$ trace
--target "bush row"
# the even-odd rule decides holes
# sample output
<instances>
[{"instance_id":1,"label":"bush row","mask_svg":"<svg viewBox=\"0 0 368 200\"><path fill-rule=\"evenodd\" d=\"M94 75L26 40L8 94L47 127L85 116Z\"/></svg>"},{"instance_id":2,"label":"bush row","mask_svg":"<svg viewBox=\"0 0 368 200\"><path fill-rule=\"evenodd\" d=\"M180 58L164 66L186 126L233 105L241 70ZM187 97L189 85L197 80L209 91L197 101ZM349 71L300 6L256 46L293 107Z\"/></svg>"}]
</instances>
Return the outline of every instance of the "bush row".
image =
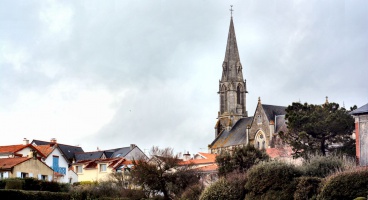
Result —
<instances>
[{"instance_id":1,"label":"bush row","mask_svg":"<svg viewBox=\"0 0 368 200\"><path fill-rule=\"evenodd\" d=\"M311 160L299 167L281 162L273 161L259 164L254 166L240 179L226 177L222 177L216 182L203 190L199 198L201 200L224 199L237 199L241 200L246 199L265 199L296 200L319 199L323 200L342 199L354 199L358 197L366 197L368 194L368 170L348 170L344 171L343 162L335 158L329 158L323 159L319 157ZM183 197L181 199L191 199ZM198 197L198 189L196 193Z\"/></svg>"},{"instance_id":2,"label":"bush row","mask_svg":"<svg viewBox=\"0 0 368 200\"><path fill-rule=\"evenodd\" d=\"M44 181L32 178L27 178L23 179L19 178L11 178L7 179L4 179L0 181L0 189L8 189L29 190L41 191L60 192L68 192L70 187L70 185L68 184L53 182Z\"/></svg>"}]
</instances>

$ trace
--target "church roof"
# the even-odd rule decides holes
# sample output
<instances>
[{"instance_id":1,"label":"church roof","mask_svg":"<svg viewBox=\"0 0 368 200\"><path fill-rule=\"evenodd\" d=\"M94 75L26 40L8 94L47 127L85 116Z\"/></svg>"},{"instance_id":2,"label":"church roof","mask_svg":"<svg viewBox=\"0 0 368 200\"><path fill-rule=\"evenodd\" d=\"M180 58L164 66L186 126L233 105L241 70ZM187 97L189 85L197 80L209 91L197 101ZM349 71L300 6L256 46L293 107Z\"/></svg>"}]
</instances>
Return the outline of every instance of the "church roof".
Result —
<instances>
[{"instance_id":1,"label":"church roof","mask_svg":"<svg viewBox=\"0 0 368 200\"><path fill-rule=\"evenodd\" d=\"M286 113L286 107L282 106L269 105L263 104L262 103L262 107L268 119L268 121L275 120L275 116L281 115L285 115Z\"/></svg>"},{"instance_id":2,"label":"church roof","mask_svg":"<svg viewBox=\"0 0 368 200\"><path fill-rule=\"evenodd\" d=\"M246 134L245 135L248 124L250 126L253 120L253 117L245 117L247 118L242 118L236 122L234 126L232 127L230 131L225 130L214 140L210 146L212 147L210 148L216 148L230 146L244 144L246 144L246 139L247 141Z\"/></svg>"},{"instance_id":3,"label":"church roof","mask_svg":"<svg viewBox=\"0 0 368 200\"><path fill-rule=\"evenodd\" d=\"M358 115L368 113L368 103L362 106L363 107L358 108L355 110L349 113L353 115Z\"/></svg>"}]
</instances>

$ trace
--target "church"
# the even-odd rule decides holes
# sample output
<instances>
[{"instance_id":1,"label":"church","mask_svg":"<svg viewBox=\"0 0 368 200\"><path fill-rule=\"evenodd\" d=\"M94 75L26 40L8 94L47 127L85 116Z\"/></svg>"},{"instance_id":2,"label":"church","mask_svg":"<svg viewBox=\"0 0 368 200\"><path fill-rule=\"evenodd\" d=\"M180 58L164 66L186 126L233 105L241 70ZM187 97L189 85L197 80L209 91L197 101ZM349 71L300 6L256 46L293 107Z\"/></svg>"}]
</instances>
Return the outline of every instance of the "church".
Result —
<instances>
[{"instance_id":1,"label":"church","mask_svg":"<svg viewBox=\"0 0 368 200\"><path fill-rule=\"evenodd\" d=\"M246 81L243 77L243 68L240 60L233 21L233 17L231 17L224 60L222 64L222 75L219 84L219 110L215 127L215 138L212 143L208 145L210 153L219 153L224 150L231 151L236 147L244 146L248 144L253 145L257 148L262 149L268 149L276 147L281 143L278 134L281 131L286 131L287 127L285 121L286 107L272 105L262 104L261 100L259 97L257 106L253 116L249 116L246 107L246 96L247 92Z\"/></svg>"}]
</instances>

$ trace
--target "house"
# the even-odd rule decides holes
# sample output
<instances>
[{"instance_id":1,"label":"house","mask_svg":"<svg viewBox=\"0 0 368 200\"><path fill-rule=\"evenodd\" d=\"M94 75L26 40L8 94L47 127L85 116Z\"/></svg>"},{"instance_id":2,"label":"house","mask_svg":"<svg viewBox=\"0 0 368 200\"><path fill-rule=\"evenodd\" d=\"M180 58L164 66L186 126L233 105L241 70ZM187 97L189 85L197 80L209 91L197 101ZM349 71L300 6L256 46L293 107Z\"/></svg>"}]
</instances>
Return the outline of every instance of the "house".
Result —
<instances>
[{"instance_id":1,"label":"house","mask_svg":"<svg viewBox=\"0 0 368 200\"><path fill-rule=\"evenodd\" d=\"M367 166L368 164L368 103L351 112L355 119L355 128L356 148L356 153L357 163L361 166Z\"/></svg>"},{"instance_id":2,"label":"house","mask_svg":"<svg viewBox=\"0 0 368 200\"><path fill-rule=\"evenodd\" d=\"M206 153L202 152L198 152L200 153L195 154L192 159L188 159L189 153L185 154L184 155L184 160L178 165L190 165L192 170L193 169L199 174L201 183L206 186L214 182L218 179L218 166L216 162L216 154Z\"/></svg>"},{"instance_id":3,"label":"house","mask_svg":"<svg viewBox=\"0 0 368 200\"><path fill-rule=\"evenodd\" d=\"M41 161L36 157L16 157L12 158L1 158L0 161L0 179L7 178L17 178L15 177L22 178L31 177L36 178L40 180L52 181L53 179L54 171L48 166L43 162Z\"/></svg>"},{"instance_id":4,"label":"house","mask_svg":"<svg viewBox=\"0 0 368 200\"><path fill-rule=\"evenodd\" d=\"M106 181L110 179L112 173L119 172L129 171L132 166L132 162L123 158L117 157L119 158L107 158L101 159L85 160L81 160L74 163L73 164L74 171L77 173L78 177L78 181L82 182L83 181Z\"/></svg>"},{"instance_id":5,"label":"house","mask_svg":"<svg viewBox=\"0 0 368 200\"><path fill-rule=\"evenodd\" d=\"M33 146L37 149L41 152L42 152L45 157L42 160L49 166L53 169L55 173L54 176L54 181L58 182L67 183L73 183L78 181L78 177L76 175L74 171L69 170L69 161L62 152L59 146L60 145L55 142L56 143L52 142L51 143L44 145Z\"/></svg>"},{"instance_id":6,"label":"house","mask_svg":"<svg viewBox=\"0 0 368 200\"><path fill-rule=\"evenodd\" d=\"M112 158L124 158L128 160L141 159L142 157L147 158L147 157L144 153L137 145L133 144L132 143L129 147L125 147L113 149L98 151L90 152L86 152L76 153L75 156L76 161L87 160L99 159Z\"/></svg>"},{"instance_id":7,"label":"house","mask_svg":"<svg viewBox=\"0 0 368 200\"><path fill-rule=\"evenodd\" d=\"M84 152L82 148L78 146L69 145L57 143L57 140L54 138L53 137L50 141L50 142L38 140L34 140L30 143L34 146L44 145L57 144L59 149L63 155L68 161L68 162L69 168L73 162L74 160L75 162L75 153L80 152Z\"/></svg>"},{"instance_id":8,"label":"house","mask_svg":"<svg viewBox=\"0 0 368 200\"><path fill-rule=\"evenodd\" d=\"M30 144L28 139L24 138L23 143L21 144L14 145L0 146L0 158L6 158L25 157L32 157L34 152L35 153L36 153L38 158L44 157L43 153L41 152L33 146Z\"/></svg>"}]
</instances>

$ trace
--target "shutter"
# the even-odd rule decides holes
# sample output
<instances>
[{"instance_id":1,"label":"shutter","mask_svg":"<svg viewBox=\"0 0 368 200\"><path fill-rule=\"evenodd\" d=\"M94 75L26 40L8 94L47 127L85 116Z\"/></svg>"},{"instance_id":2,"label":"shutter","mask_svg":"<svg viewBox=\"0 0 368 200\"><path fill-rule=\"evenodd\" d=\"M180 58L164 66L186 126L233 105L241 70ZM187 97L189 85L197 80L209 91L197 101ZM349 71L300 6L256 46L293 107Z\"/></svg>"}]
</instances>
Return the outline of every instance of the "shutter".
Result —
<instances>
[{"instance_id":1,"label":"shutter","mask_svg":"<svg viewBox=\"0 0 368 200\"><path fill-rule=\"evenodd\" d=\"M38 179L41 180L42 179L42 175L40 174L38 174Z\"/></svg>"},{"instance_id":2,"label":"shutter","mask_svg":"<svg viewBox=\"0 0 368 200\"><path fill-rule=\"evenodd\" d=\"M4 172L3 175L4 178L9 178L9 172Z\"/></svg>"},{"instance_id":3,"label":"shutter","mask_svg":"<svg viewBox=\"0 0 368 200\"><path fill-rule=\"evenodd\" d=\"M21 172L17 172L16 175L16 177L21 178Z\"/></svg>"},{"instance_id":4,"label":"shutter","mask_svg":"<svg viewBox=\"0 0 368 200\"><path fill-rule=\"evenodd\" d=\"M46 176L48 177L48 181L50 181L51 183L52 179L52 176L50 175Z\"/></svg>"},{"instance_id":5,"label":"shutter","mask_svg":"<svg viewBox=\"0 0 368 200\"><path fill-rule=\"evenodd\" d=\"M29 177L33 177L33 173L29 173Z\"/></svg>"}]
</instances>

